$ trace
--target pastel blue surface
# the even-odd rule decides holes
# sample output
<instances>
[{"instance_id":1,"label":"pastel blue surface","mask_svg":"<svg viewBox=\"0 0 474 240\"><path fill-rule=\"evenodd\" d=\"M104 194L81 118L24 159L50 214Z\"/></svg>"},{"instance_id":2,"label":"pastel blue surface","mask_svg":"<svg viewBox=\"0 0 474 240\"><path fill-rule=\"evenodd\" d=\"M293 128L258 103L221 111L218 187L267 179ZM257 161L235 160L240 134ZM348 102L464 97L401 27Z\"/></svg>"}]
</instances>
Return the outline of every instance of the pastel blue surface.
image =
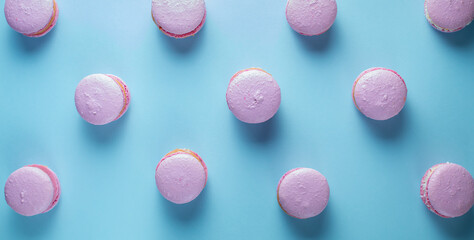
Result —
<instances>
[{"instance_id":1,"label":"pastel blue surface","mask_svg":"<svg viewBox=\"0 0 474 240\"><path fill-rule=\"evenodd\" d=\"M0 183L4 184L10 173L26 164L46 164L58 174L63 189L59 204L49 213L29 218L18 215L0 198L0 239L363 239L474 239L474 212L455 219L443 219L428 211L419 198L419 183L425 171L434 164L449 161L461 164L474 174L474 25L454 34L440 34L428 24L423 13L423 0L338 0L338 15L334 25L325 35L305 38L292 31L285 18L286 0L207 0L207 20L204 27L196 36L182 40L171 39L160 32L150 17L151 1L84 0L76 1L58 0L59 20L55 29L43 38L31 39L14 32L2 16L0 23L0 110L2 119L0 129ZM282 93L281 109L271 121L259 125L250 125L239 122L226 107L225 94L229 80L236 71L249 67L260 67L271 73L280 85ZM367 119L354 108L351 96L352 85L359 72L376 66L394 69L406 80L409 100L400 115L389 121L378 122ZM93 73L112 73L122 78L128 85L132 96L129 110L120 120L105 126L93 126L81 119L74 106L74 89L82 78ZM202 194L190 204L176 205L166 202L155 186L154 169L163 155L178 147L190 148L202 156L209 169L208 184ZM299 220L286 216L277 204L276 190L279 179L286 171L298 167L312 167L327 176L331 190L329 205L322 215L309 220Z\"/></svg>"}]
</instances>

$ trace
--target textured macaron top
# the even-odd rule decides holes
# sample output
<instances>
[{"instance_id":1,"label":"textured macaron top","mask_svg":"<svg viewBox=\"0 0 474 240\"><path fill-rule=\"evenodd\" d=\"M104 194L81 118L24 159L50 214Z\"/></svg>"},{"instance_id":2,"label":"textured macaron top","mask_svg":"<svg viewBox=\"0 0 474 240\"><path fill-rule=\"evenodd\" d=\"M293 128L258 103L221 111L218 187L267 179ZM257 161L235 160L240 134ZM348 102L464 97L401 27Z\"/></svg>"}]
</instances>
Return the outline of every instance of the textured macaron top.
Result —
<instances>
[{"instance_id":1,"label":"textured macaron top","mask_svg":"<svg viewBox=\"0 0 474 240\"><path fill-rule=\"evenodd\" d=\"M205 187L207 180L207 168L203 160L193 151L186 149L177 149L165 155L158 164L156 168L155 175L156 184L163 197L172 202L178 204L182 204L187 203L195 199Z\"/></svg>"},{"instance_id":2,"label":"textured macaron top","mask_svg":"<svg viewBox=\"0 0 474 240\"><path fill-rule=\"evenodd\" d=\"M327 31L333 24L335 20L337 13L337 5L335 0L288 0L286 10L286 18L292 29L301 34L310 36L314 35L318 35L323 33Z\"/></svg>"},{"instance_id":3,"label":"textured macaron top","mask_svg":"<svg viewBox=\"0 0 474 240\"><path fill-rule=\"evenodd\" d=\"M205 21L206 9L204 0L152 0L152 15L153 19L160 29L168 35L178 38L185 37L194 34L199 31Z\"/></svg>"},{"instance_id":4,"label":"textured macaron top","mask_svg":"<svg viewBox=\"0 0 474 240\"><path fill-rule=\"evenodd\" d=\"M92 124L97 125L103 125L116 120L124 114L128 108L130 100L130 95L127 87L121 79L111 74L92 74L81 80L76 89L75 96L75 102L77 110L83 119Z\"/></svg>"},{"instance_id":5,"label":"textured macaron top","mask_svg":"<svg viewBox=\"0 0 474 240\"><path fill-rule=\"evenodd\" d=\"M31 216L47 212L55 206L60 196L60 188L59 181L55 173L45 166L37 165L28 165L17 170L12 173L7 180L4 191L5 193L5 198L8 204L13 210L22 215Z\"/></svg>"},{"instance_id":6,"label":"textured macaron top","mask_svg":"<svg viewBox=\"0 0 474 240\"><path fill-rule=\"evenodd\" d=\"M365 116L375 120L385 120L396 116L402 109L404 107L407 95L407 88L403 79L399 74L392 70L384 68L371 68L361 73L355 81L353 87L353 99L356 106Z\"/></svg>"},{"instance_id":7,"label":"textured macaron top","mask_svg":"<svg viewBox=\"0 0 474 240\"><path fill-rule=\"evenodd\" d=\"M303 219L313 217L319 215L324 210L328 203L330 191L328 183L325 177L319 172L310 168L297 168L287 172L280 180L277 190L277 199L280 206L284 211L284 212L293 217Z\"/></svg>"},{"instance_id":8,"label":"textured macaron top","mask_svg":"<svg viewBox=\"0 0 474 240\"><path fill-rule=\"evenodd\" d=\"M425 0L425 15L427 19L433 27L440 31L447 32L453 32L458 31L462 29L473 21L474 17L474 0Z\"/></svg>"},{"instance_id":9,"label":"textured macaron top","mask_svg":"<svg viewBox=\"0 0 474 240\"><path fill-rule=\"evenodd\" d=\"M280 105L281 99L281 92L278 84L270 74L258 68L250 68L237 72L231 79L226 94L226 98L229 108L236 117L240 120L247 123L259 123L267 121L275 115Z\"/></svg>"},{"instance_id":10,"label":"textured macaron top","mask_svg":"<svg viewBox=\"0 0 474 240\"><path fill-rule=\"evenodd\" d=\"M17 32L30 36L41 36L48 32L51 29L55 22L57 17L57 8L54 0L6 0L4 11L7 22Z\"/></svg>"},{"instance_id":11,"label":"textured macaron top","mask_svg":"<svg viewBox=\"0 0 474 240\"><path fill-rule=\"evenodd\" d=\"M426 172L422 180L421 187L421 197L426 206L432 211L438 215L447 218L458 217L463 215L469 211L474 204L474 180L470 173L463 167L457 164L451 163L436 164Z\"/></svg>"}]
</instances>

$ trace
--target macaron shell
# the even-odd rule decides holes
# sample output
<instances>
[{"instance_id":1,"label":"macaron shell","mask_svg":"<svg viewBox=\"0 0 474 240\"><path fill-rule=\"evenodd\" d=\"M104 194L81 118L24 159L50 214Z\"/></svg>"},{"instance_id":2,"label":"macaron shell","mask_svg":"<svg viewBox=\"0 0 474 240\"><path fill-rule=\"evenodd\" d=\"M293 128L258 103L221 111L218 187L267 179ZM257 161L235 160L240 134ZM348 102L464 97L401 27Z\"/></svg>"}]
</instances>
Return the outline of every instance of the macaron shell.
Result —
<instances>
[{"instance_id":1,"label":"macaron shell","mask_svg":"<svg viewBox=\"0 0 474 240\"><path fill-rule=\"evenodd\" d=\"M309 36L315 35L319 35L327 31L333 24L335 20L337 13L337 5L335 0L288 0L286 10L286 18L292 29L301 34Z\"/></svg>"},{"instance_id":2,"label":"macaron shell","mask_svg":"<svg viewBox=\"0 0 474 240\"><path fill-rule=\"evenodd\" d=\"M451 163L447 163L437 168L435 172L430 177L427 188L428 190L428 197L432 207L440 214L449 217L458 217L463 215L468 212L474 204L474 180L469 172L463 167L459 165Z\"/></svg>"},{"instance_id":3,"label":"macaron shell","mask_svg":"<svg viewBox=\"0 0 474 240\"><path fill-rule=\"evenodd\" d=\"M425 15L427 19L433 27L440 31L445 32L453 32L458 31L462 29L466 26L471 23L474 18L474 0L425 0Z\"/></svg>"},{"instance_id":4,"label":"macaron shell","mask_svg":"<svg viewBox=\"0 0 474 240\"><path fill-rule=\"evenodd\" d=\"M26 36L31 37L38 38L36 37L41 37L45 35L51 31L53 29L57 22L59 14L59 10L58 10L56 2L54 0L54 5L53 12L54 16L51 18L49 23L44 28L37 32L32 34L25 34Z\"/></svg>"},{"instance_id":5,"label":"macaron shell","mask_svg":"<svg viewBox=\"0 0 474 240\"><path fill-rule=\"evenodd\" d=\"M49 211L54 208L57 204L59 200L61 191L59 180L59 179L55 173L50 169L47 167L43 165L40 165L35 164L31 165L27 165L31 167L36 167L40 169L47 174L50 178L52 182L54 190L53 199L50 205L43 213L45 213Z\"/></svg>"},{"instance_id":6,"label":"macaron shell","mask_svg":"<svg viewBox=\"0 0 474 240\"><path fill-rule=\"evenodd\" d=\"M130 102L130 98L131 98L129 90L127 86L121 79L114 75L110 74L105 74L114 80L119 86L121 88L124 99L124 104L121 111L115 120L119 119L128 109Z\"/></svg>"},{"instance_id":7,"label":"macaron shell","mask_svg":"<svg viewBox=\"0 0 474 240\"><path fill-rule=\"evenodd\" d=\"M204 0L152 0L152 16L156 24L163 29L164 32L172 36L181 36L182 37L196 33L203 26L206 12Z\"/></svg>"},{"instance_id":8,"label":"macaron shell","mask_svg":"<svg viewBox=\"0 0 474 240\"><path fill-rule=\"evenodd\" d=\"M257 68L252 68L240 71L233 76L229 84L226 95L226 98L229 108L236 117L240 120L247 123L259 123L267 121L275 115L281 103L281 93L280 88L277 83L269 73Z\"/></svg>"},{"instance_id":9,"label":"macaron shell","mask_svg":"<svg viewBox=\"0 0 474 240\"><path fill-rule=\"evenodd\" d=\"M19 169L12 173L7 180L4 191L5 191L5 198L9 206L18 213L25 216L33 216L48 211L55 197L54 195L55 189L52 181L47 173L36 167L27 166Z\"/></svg>"},{"instance_id":10,"label":"macaron shell","mask_svg":"<svg viewBox=\"0 0 474 240\"><path fill-rule=\"evenodd\" d=\"M281 207L288 215L302 219L313 217L318 215L326 208L329 198L329 194L330 192L328 183L325 177L316 170L308 168L300 168L291 170L281 178L277 193L278 201Z\"/></svg>"},{"instance_id":11,"label":"macaron shell","mask_svg":"<svg viewBox=\"0 0 474 240\"><path fill-rule=\"evenodd\" d=\"M161 160L156 169L155 176L156 184L161 194L168 200L174 203L179 204L187 203L195 199L205 187L207 179L207 169L201 160L197 158L193 155L185 152L179 151L171 154L168 154Z\"/></svg>"},{"instance_id":12,"label":"macaron shell","mask_svg":"<svg viewBox=\"0 0 474 240\"><path fill-rule=\"evenodd\" d=\"M75 102L77 110L83 119L92 124L97 125L103 125L112 122L118 118L123 110L126 103L124 100L124 94L120 85L112 78L104 74L93 74L84 78L77 86L75 94Z\"/></svg>"},{"instance_id":13,"label":"macaron shell","mask_svg":"<svg viewBox=\"0 0 474 240\"><path fill-rule=\"evenodd\" d=\"M353 87L353 99L356 106L365 116L375 120L386 120L397 115L404 107L407 95L407 89L404 80L393 70L382 68L372 68L363 72L356 80Z\"/></svg>"},{"instance_id":14,"label":"macaron shell","mask_svg":"<svg viewBox=\"0 0 474 240\"><path fill-rule=\"evenodd\" d=\"M8 23L14 30L18 32L26 35L35 33L47 26L53 16L54 0L6 0L4 10L6 19Z\"/></svg>"}]
</instances>

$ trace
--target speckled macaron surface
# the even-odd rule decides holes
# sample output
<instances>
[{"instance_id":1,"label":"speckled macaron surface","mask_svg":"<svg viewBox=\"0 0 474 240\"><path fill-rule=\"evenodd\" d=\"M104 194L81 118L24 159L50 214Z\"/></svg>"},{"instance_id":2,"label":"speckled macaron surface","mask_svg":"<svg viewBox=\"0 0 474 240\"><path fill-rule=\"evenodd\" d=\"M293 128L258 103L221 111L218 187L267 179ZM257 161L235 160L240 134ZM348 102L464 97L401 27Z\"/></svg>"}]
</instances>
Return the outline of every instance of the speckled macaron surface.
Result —
<instances>
[{"instance_id":1,"label":"speckled macaron surface","mask_svg":"<svg viewBox=\"0 0 474 240\"><path fill-rule=\"evenodd\" d=\"M284 212L293 217L301 219L311 218L320 214L327 206L329 199L330 189L326 178L319 172L310 168L297 168L287 172L280 180L277 189L277 199L280 206Z\"/></svg>"},{"instance_id":2,"label":"speckled macaron surface","mask_svg":"<svg viewBox=\"0 0 474 240\"><path fill-rule=\"evenodd\" d=\"M4 190L6 202L13 210L22 215L27 216L31 216L47 212L53 208L58 202L60 195L60 188L59 181L55 173L45 166L39 165L29 165L14 171L8 178Z\"/></svg>"},{"instance_id":3,"label":"speckled macaron surface","mask_svg":"<svg viewBox=\"0 0 474 240\"><path fill-rule=\"evenodd\" d=\"M361 113L370 118L376 120L387 120L397 115L403 108L405 104L407 95L407 88L403 79L398 73L392 70L384 68L371 68L361 73L355 81L353 87L353 101Z\"/></svg>"},{"instance_id":4,"label":"speckled macaron surface","mask_svg":"<svg viewBox=\"0 0 474 240\"><path fill-rule=\"evenodd\" d=\"M127 110L130 102L130 94L126 85L121 79L116 76L109 74L93 74L82 79L76 88L75 95L75 100L76 108L81 117L88 122L95 125L103 125L119 119Z\"/></svg>"},{"instance_id":5,"label":"speckled macaron surface","mask_svg":"<svg viewBox=\"0 0 474 240\"><path fill-rule=\"evenodd\" d=\"M172 202L178 204L182 204L187 203L195 199L201 193L205 186L207 181L207 168L204 162L199 155L192 151L187 149L177 149L165 155L158 164L156 168L155 175L156 184L160 193L161 193L163 197Z\"/></svg>"},{"instance_id":6,"label":"speckled macaron surface","mask_svg":"<svg viewBox=\"0 0 474 240\"><path fill-rule=\"evenodd\" d=\"M231 78L226 95L227 104L232 113L240 120L247 123L261 123L267 121L275 115L281 103L281 94L280 87L271 75L263 70L258 68L249 68L238 72Z\"/></svg>"},{"instance_id":7,"label":"speckled macaron surface","mask_svg":"<svg viewBox=\"0 0 474 240\"><path fill-rule=\"evenodd\" d=\"M425 0L425 15L427 19L434 28L440 31L445 32L455 32L461 30L472 22L474 18L474 0Z\"/></svg>"},{"instance_id":8,"label":"speckled macaron surface","mask_svg":"<svg viewBox=\"0 0 474 240\"><path fill-rule=\"evenodd\" d=\"M204 0L152 0L152 16L155 23L166 35L177 38L184 38L196 34L202 27L205 21L206 13L206 9Z\"/></svg>"},{"instance_id":9,"label":"speckled macaron surface","mask_svg":"<svg viewBox=\"0 0 474 240\"><path fill-rule=\"evenodd\" d=\"M452 218L461 216L467 213L471 209L474 204L474 180L471 174L463 167L457 164L451 163L442 163L431 167L424 175L421 182L420 193L423 203L427 206L429 210L442 217L447 218Z\"/></svg>"},{"instance_id":10,"label":"speckled macaron surface","mask_svg":"<svg viewBox=\"0 0 474 240\"><path fill-rule=\"evenodd\" d=\"M333 24L336 18L337 12L337 5L335 0L288 0L286 10L286 17L288 22L292 29L299 33L303 35L311 36L315 35L319 35L327 31Z\"/></svg>"},{"instance_id":11,"label":"speckled macaron surface","mask_svg":"<svg viewBox=\"0 0 474 240\"><path fill-rule=\"evenodd\" d=\"M58 10L56 2L53 0L6 0L4 11L6 19L9 25L16 31L30 37L41 37L50 31L56 23L58 16Z\"/></svg>"}]
</instances>

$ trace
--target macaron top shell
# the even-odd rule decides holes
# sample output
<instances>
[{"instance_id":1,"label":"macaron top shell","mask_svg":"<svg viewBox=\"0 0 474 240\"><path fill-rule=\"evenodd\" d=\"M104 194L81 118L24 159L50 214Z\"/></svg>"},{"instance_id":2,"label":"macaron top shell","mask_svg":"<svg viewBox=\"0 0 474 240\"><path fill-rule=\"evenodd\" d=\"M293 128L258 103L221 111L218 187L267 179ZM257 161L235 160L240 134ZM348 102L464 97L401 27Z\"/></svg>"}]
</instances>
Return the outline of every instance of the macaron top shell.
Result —
<instances>
[{"instance_id":1,"label":"macaron top shell","mask_svg":"<svg viewBox=\"0 0 474 240\"><path fill-rule=\"evenodd\" d=\"M232 77L227 90L226 98L229 108L236 117L240 120L247 123L259 123L267 121L275 115L280 105L281 99L281 93L280 88L277 83L269 73L257 68L250 68L238 72Z\"/></svg>"},{"instance_id":2,"label":"macaron top shell","mask_svg":"<svg viewBox=\"0 0 474 240\"><path fill-rule=\"evenodd\" d=\"M428 198L431 205L439 214L449 217L458 217L468 212L474 204L474 180L470 173L463 167L457 164L449 163L445 163L438 167L433 173L429 179L427 187L428 193Z\"/></svg>"},{"instance_id":3,"label":"macaron top shell","mask_svg":"<svg viewBox=\"0 0 474 240\"><path fill-rule=\"evenodd\" d=\"M407 93L407 89L404 80L395 71L384 68L372 68L361 73L354 83L353 90L353 99L356 106L365 116L375 120L386 120L395 116L401 111L405 104Z\"/></svg>"},{"instance_id":4,"label":"macaron top shell","mask_svg":"<svg viewBox=\"0 0 474 240\"><path fill-rule=\"evenodd\" d=\"M277 195L278 201L282 209L289 215L293 217L303 219L313 217L318 215L326 208L329 198L329 194L330 192L328 183L325 177L316 170L308 168L298 168L289 171L281 178L278 186Z\"/></svg>"},{"instance_id":5,"label":"macaron top shell","mask_svg":"<svg viewBox=\"0 0 474 240\"><path fill-rule=\"evenodd\" d=\"M186 149L178 149L169 153L161 160L156 169L155 176L156 184L161 194L168 200L174 203L179 204L187 203L195 199L205 187L207 180L207 167L199 156L195 153Z\"/></svg>"},{"instance_id":6,"label":"macaron top shell","mask_svg":"<svg viewBox=\"0 0 474 240\"><path fill-rule=\"evenodd\" d=\"M43 169L34 165L29 165L21 168L12 173L7 180L4 191L5 191L5 198L9 206L18 213L25 216L32 216L46 212L53 208L56 204L60 193L59 186L59 182L55 174L47 168L42 165Z\"/></svg>"},{"instance_id":7,"label":"macaron top shell","mask_svg":"<svg viewBox=\"0 0 474 240\"><path fill-rule=\"evenodd\" d=\"M203 22L206 12L204 0L152 0L152 16L156 24L160 26L166 32L176 35L184 35L195 31Z\"/></svg>"},{"instance_id":8,"label":"macaron top shell","mask_svg":"<svg viewBox=\"0 0 474 240\"><path fill-rule=\"evenodd\" d=\"M327 31L333 24L335 20L337 13L337 5L335 0L288 0L286 10L286 18L292 29L301 34L310 36L317 35L321 34Z\"/></svg>"},{"instance_id":9,"label":"macaron top shell","mask_svg":"<svg viewBox=\"0 0 474 240\"><path fill-rule=\"evenodd\" d=\"M49 24L53 16L54 8L54 4L55 4L53 0L5 0L5 6L4 11L6 19L8 23L14 30L18 32L26 35L35 33L39 31Z\"/></svg>"},{"instance_id":10,"label":"macaron top shell","mask_svg":"<svg viewBox=\"0 0 474 240\"><path fill-rule=\"evenodd\" d=\"M76 107L81 117L91 124L98 125L103 125L114 121L123 115L128 107L130 97L129 94L128 89L124 83L116 76L103 74L92 74L81 80L76 89L75 96L75 101Z\"/></svg>"},{"instance_id":11,"label":"macaron top shell","mask_svg":"<svg viewBox=\"0 0 474 240\"><path fill-rule=\"evenodd\" d=\"M431 24L434 27L438 30L445 32L454 32L460 30L472 22L474 18L474 0L425 0L425 15L428 20Z\"/></svg>"}]
</instances>

